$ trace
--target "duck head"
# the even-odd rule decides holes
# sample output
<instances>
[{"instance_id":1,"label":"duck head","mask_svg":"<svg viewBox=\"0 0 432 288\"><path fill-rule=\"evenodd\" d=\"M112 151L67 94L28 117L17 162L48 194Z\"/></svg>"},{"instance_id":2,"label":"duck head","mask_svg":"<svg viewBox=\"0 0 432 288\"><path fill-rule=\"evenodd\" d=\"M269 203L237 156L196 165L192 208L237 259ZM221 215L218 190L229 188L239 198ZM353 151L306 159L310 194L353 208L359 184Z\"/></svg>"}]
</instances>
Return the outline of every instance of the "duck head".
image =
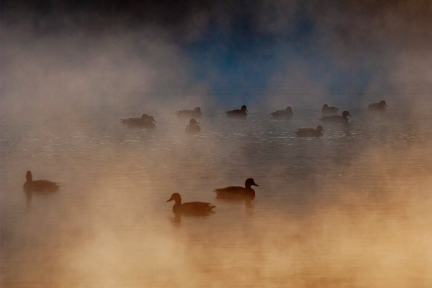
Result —
<instances>
[{"instance_id":1,"label":"duck head","mask_svg":"<svg viewBox=\"0 0 432 288\"><path fill-rule=\"evenodd\" d=\"M290 106L289 105L286 109L286 111L291 112L292 112L292 110Z\"/></svg>"},{"instance_id":2,"label":"duck head","mask_svg":"<svg viewBox=\"0 0 432 288\"><path fill-rule=\"evenodd\" d=\"M387 102L383 100L381 101L380 101L379 105L380 103L380 106L388 107L386 103Z\"/></svg>"},{"instance_id":3,"label":"duck head","mask_svg":"<svg viewBox=\"0 0 432 288\"><path fill-rule=\"evenodd\" d=\"M165 202L175 201L175 204L181 204L181 197L179 193L173 193L170 199Z\"/></svg>"},{"instance_id":4,"label":"duck head","mask_svg":"<svg viewBox=\"0 0 432 288\"><path fill-rule=\"evenodd\" d=\"M318 125L316 129L317 133L318 132L324 131L323 127L320 125Z\"/></svg>"},{"instance_id":5,"label":"duck head","mask_svg":"<svg viewBox=\"0 0 432 288\"><path fill-rule=\"evenodd\" d=\"M244 106L241 106L241 111L246 111L247 113L247 109L246 105L242 105Z\"/></svg>"},{"instance_id":6,"label":"duck head","mask_svg":"<svg viewBox=\"0 0 432 288\"><path fill-rule=\"evenodd\" d=\"M199 124L199 122L197 122L193 117L190 121L190 124Z\"/></svg>"},{"instance_id":7,"label":"duck head","mask_svg":"<svg viewBox=\"0 0 432 288\"><path fill-rule=\"evenodd\" d=\"M252 187L250 186L255 186L260 187L255 183L253 178L248 178L245 182L245 187L250 189Z\"/></svg>"},{"instance_id":8,"label":"duck head","mask_svg":"<svg viewBox=\"0 0 432 288\"><path fill-rule=\"evenodd\" d=\"M32 175L31 171L27 171L26 176L26 181L28 182L32 182Z\"/></svg>"},{"instance_id":9,"label":"duck head","mask_svg":"<svg viewBox=\"0 0 432 288\"><path fill-rule=\"evenodd\" d=\"M147 121L153 122L157 122L156 121L153 116L149 116L147 119Z\"/></svg>"},{"instance_id":10,"label":"duck head","mask_svg":"<svg viewBox=\"0 0 432 288\"><path fill-rule=\"evenodd\" d=\"M349 112L350 111L343 111L343 112L342 116L345 117L349 116L352 117Z\"/></svg>"},{"instance_id":11,"label":"duck head","mask_svg":"<svg viewBox=\"0 0 432 288\"><path fill-rule=\"evenodd\" d=\"M329 105L325 104L324 103L323 108L328 108L328 106Z\"/></svg>"},{"instance_id":12,"label":"duck head","mask_svg":"<svg viewBox=\"0 0 432 288\"><path fill-rule=\"evenodd\" d=\"M148 117L148 115L146 114L142 114L141 118L142 120L146 120Z\"/></svg>"},{"instance_id":13,"label":"duck head","mask_svg":"<svg viewBox=\"0 0 432 288\"><path fill-rule=\"evenodd\" d=\"M196 107L195 109L194 107L194 112L197 113L201 113L201 111L200 107Z\"/></svg>"}]
</instances>

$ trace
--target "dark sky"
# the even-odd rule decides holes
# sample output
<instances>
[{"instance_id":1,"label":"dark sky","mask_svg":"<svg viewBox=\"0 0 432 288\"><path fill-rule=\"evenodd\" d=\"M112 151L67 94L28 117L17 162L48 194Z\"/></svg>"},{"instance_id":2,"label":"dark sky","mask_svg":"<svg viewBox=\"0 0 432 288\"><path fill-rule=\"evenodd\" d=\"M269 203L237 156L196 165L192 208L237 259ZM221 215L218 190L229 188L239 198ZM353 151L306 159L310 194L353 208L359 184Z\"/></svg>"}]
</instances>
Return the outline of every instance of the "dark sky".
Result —
<instances>
[{"instance_id":1,"label":"dark sky","mask_svg":"<svg viewBox=\"0 0 432 288\"><path fill-rule=\"evenodd\" d=\"M421 55L432 48L432 4L429 0L407 1L398 0L330 1L266 1L262 0L246 1L241 0L227 1L102 1L53 1L7 0L1 2L2 24L7 27L22 26L38 35L73 33L78 30L93 34L139 29L143 27L157 27L175 43L194 63L192 73L196 81L206 81L221 102L235 98L237 103L246 102L254 94L275 91L286 93L320 82L318 93L323 93L361 98L373 81L385 81L398 64L392 59L399 59L402 54ZM294 84L284 85L293 81L299 85L294 88Z\"/></svg>"}]
</instances>

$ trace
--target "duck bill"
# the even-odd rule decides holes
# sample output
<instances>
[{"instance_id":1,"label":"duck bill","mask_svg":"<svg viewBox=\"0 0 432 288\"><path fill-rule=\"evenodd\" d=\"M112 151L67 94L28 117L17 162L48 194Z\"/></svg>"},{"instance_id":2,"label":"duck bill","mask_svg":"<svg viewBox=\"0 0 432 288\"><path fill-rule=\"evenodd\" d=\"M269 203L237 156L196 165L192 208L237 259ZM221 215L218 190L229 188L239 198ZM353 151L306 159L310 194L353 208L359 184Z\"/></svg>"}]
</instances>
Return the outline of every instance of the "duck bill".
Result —
<instances>
[{"instance_id":1,"label":"duck bill","mask_svg":"<svg viewBox=\"0 0 432 288\"><path fill-rule=\"evenodd\" d=\"M251 185L259 187L260 186L255 183L254 183Z\"/></svg>"},{"instance_id":2,"label":"duck bill","mask_svg":"<svg viewBox=\"0 0 432 288\"><path fill-rule=\"evenodd\" d=\"M165 202L169 202L173 200L172 197L170 199Z\"/></svg>"}]
</instances>

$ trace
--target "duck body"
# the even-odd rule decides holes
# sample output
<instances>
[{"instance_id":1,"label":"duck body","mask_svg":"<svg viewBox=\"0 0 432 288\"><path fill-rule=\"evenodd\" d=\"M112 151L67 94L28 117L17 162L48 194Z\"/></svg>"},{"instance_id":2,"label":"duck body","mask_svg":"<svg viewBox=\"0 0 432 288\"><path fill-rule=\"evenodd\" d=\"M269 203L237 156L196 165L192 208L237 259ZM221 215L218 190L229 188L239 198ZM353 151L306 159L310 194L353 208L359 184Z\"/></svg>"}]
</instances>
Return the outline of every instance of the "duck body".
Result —
<instances>
[{"instance_id":1,"label":"duck body","mask_svg":"<svg viewBox=\"0 0 432 288\"><path fill-rule=\"evenodd\" d=\"M135 118L121 119L121 123L131 127L139 127L144 123L145 123L148 117L148 115L146 114L144 114L140 117L142 118Z\"/></svg>"},{"instance_id":2,"label":"duck body","mask_svg":"<svg viewBox=\"0 0 432 288\"><path fill-rule=\"evenodd\" d=\"M293 117L293 113L291 107L289 106L285 109L287 110L279 110L275 112L274 112L270 114L274 117L272 118L291 118Z\"/></svg>"},{"instance_id":3,"label":"duck body","mask_svg":"<svg viewBox=\"0 0 432 288\"><path fill-rule=\"evenodd\" d=\"M190 121L189 126L188 124L185 130L187 133L196 134L194 133L199 133L201 129L198 122L193 118Z\"/></svg>"},{"instance_id":4,"label":"duck body","mask_svg":"<svg viewBox=\"0 0 432 288\"><path fill-rule=\"evenodd\" d=\"M323 116L320 120L324 122L342 123L347 123L348 121L348 116L352 117L348 111L343 111L343 112L342 116L337 115Z\"/></svg>"},{"instance_id":5,"label":"duck body","mask_svg":"<svg viewBox=\"0 0 432 288\"><path fill-rule=\"evenodd\" d=\"M322 131L324 131L323 127L320 125L318 125L316 129L310 128L301 128L297 131L295 132L298 137L319 137L323 136L323 135Z\"/></svg>"},{"instance_id":6,"label":"duck body","mask_svg":"<svg viewBox=\"0 0 432 288\"><path fill-rule=\"evenodd\" d=\"M177 117L188 118L192 117L195 118L200 118L202 115L200 107L197 107L192 110L181 110L176 112Z\"/></svg>"},{"instance_id":7,"label":"duck body","mask_svg":"<svg viewBox=\"0 0 432 288\"><path fill-rule=\"evenodd\" d=\"M32 179L32 175L30 171L27 171L26 177L26 181L23 186L23 190L27 193L37 193L39 194L50 193L54 192L58 190L60 186L57 183L46 180L37 180L33 181Z\"/></svg>"},{"instance_id":8,"label":"duck body","mask_svg":"<svg viewBox=\"0 0 432 288\"><path fill-rule=\"evenodd\" d=\"M203 202L191 202L181 203L181 197L179 193L173 193L171 197L167 202L171 201L175 201L175 203L173 207L173 213L178 214L180 213L185 214L206 214L215 212L211 210L217 207L209 203Z\"/></svg>"},{"instance_id":9,"label":"duck body","mask_svg":"<svg viewBox=\"0 0 432 288\"><path fill-rule=\"evenodd\" d=\"M254 181L252 178L248 178L245 183L245 187L237 186L230 186L228 187L215 189L214 191L217 195L216 198L219 199L254 199L255 197L255 191L250 187L253 186L258 186Z\"/></svg>"},{"instance_id":10,"label":"duck body","mask_svg":"<svg viewBox=\"0 0 432 288\"><path fill-rule=\"evenodd\" d=\"M147 114L143 114L141 118L137 118L121 119L121 123L128 126L128 127L141 128L154 129L155 127L154 121L155 122L156 122L153 116L148 116Z\"/></svg>"},{"instance_id":11,"label":"duck body","mask_svg":"<svg viewBox=\"0 0 432 288\"><path fill-rule=\"evenodd\" d=\"M338 108L331 106L326 105L328 104L324 104L322 108L322 113L325 114L332 114L337 113L338 109Z\"/></svg>"},{"instance_id":12,"label":"duck body","mask_svg":"<svg viewBox=\"0 0 432 288\"><path fill-rule=\"evenodd\" d=\"M224 112L226 113L228 117L237 118L246 118L247 116L247 109L246 105L244 105L240 108L242 109L237 109Z\"/></svg>"},{"instance_id":13,"label":"duck body","mask_svg":"<svg viewBox=\"0 0 432 288\"><path fill-rule=\"evenodd\" d=\"M378 103L373 103L369 105L368 104L368 109L371 110L385 111L387 106L386 102L383 100Z\"/></svg>"}]
</instances>

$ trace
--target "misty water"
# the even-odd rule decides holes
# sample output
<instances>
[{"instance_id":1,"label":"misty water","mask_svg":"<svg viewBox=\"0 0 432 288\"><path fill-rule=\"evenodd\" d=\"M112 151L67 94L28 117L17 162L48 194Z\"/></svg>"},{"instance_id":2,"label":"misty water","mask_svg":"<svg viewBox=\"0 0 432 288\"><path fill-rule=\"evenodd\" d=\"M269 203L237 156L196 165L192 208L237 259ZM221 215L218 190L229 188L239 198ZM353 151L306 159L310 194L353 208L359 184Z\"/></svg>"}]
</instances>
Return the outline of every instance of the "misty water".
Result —
<instances>
[{"instance_id":1,"label":"misty water","mask_svg":"<svg viewBox=\"0 0 432 288\"><path fill-rule=\"evenodd\" d=\"M43 116L1 121L1 287L432 287L432 135L430 114L407 112L402 107L389 109L384 113L351 108L350 124L324 124L324 136L320 138L298 138L293 131L301 127L317 127L321 113L319 109L299 110L293 107L294 119L275 120L255 107L248 107L251 112L246 120L228 119L222 111L206 112L200 120L200 135L187 135L184 130L190 119L177 119L173 111L118 111L114 108L99 110L50 113ZM177 219L172 212L173 202L165 203L174 192L180 193L184 202L201 201L216 204L215 213L204 217L183 216ZM255 178L256 199L249 206L245 202L217 200L213 189L234 185L243 186L246 178ZM34 180L44 179L60 183L61 187L56 194L35 196L29 209L22 188L27 170L32 171ZM139 117L143 112L153 115L157 122L154 131L120 125L120 118Z\"/></svg>"}]
</instances>

